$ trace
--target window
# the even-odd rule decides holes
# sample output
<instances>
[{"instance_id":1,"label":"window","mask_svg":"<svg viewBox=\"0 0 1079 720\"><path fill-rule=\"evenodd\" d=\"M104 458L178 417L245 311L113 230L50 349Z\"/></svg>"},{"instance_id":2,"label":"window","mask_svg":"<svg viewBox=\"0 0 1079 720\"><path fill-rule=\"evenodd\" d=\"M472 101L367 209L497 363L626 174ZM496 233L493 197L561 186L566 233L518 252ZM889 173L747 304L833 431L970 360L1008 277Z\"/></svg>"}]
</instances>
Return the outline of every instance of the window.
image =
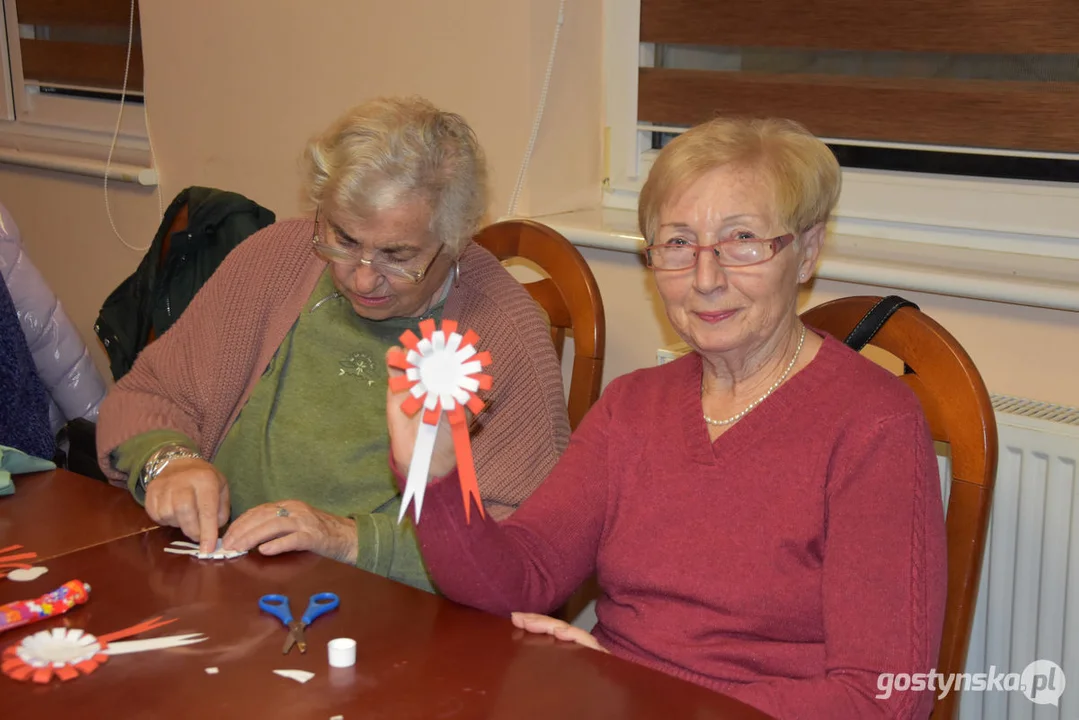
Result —
<instances>
[{"instance_id":1,"label":"window","mask_svg":"<svg viewBox=\"0 0 1079 720\"><path fill-rule=\"evenodd\" d=\"M941 0L819 0L811 4L800 0L608 0L606 45L609 164L606 205L631 209L656 151L674 134L717 113L784 116L797 120L830 143L844 167L844 189L835 231L863 237L1014 251L1018 242L1023 253L1079 259L1079 126L1072 121L1079 109L1079 6L1071 0L1017 3L1006 0L972 0L963 4Z\"/></svg>"},{"instance_id":2,"label":"window","mask_svg":"<svg viewBox=\"0 0 1079 720\"><path fill-rule=\"evenodd\" d=\"M147 152L146 129L142 103L143 80L141 43L137 2L124 0L3 0L4 33L0 38L0 64L4 65L0 101L0 148L79 157L104 158L116 132L116 156L133 161ZM122 96L125 109L118 129L117 124Z\"/></svg>"}]
</instances>

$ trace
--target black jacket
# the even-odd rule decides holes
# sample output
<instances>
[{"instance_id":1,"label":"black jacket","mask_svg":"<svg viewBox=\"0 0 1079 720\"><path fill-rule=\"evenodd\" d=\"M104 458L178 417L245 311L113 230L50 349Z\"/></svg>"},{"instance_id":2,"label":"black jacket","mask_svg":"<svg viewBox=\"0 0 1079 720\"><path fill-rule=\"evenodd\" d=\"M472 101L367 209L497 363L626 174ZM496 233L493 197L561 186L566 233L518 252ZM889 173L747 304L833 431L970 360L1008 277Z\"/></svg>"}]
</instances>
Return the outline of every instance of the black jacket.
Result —
<instances>
[{"instance_id":1,"label":"black jacket","mask_svg":"<svg viewBox=\"0 0 1079 720\"><path fill-rule=\"evenodd\" d=\"M153 337L158 337L168 330L231 250L252 234L276 221L274 213L239 194L203 187L190 187L181 192L168 208L150 247L136 271L109 295L102 307L94 328L109 357L112 375L116 381L129 371L139 353ZM187 228L173 233L166 243L169 227L186 204L188 211Z\"/></svg>"}]
</instances>

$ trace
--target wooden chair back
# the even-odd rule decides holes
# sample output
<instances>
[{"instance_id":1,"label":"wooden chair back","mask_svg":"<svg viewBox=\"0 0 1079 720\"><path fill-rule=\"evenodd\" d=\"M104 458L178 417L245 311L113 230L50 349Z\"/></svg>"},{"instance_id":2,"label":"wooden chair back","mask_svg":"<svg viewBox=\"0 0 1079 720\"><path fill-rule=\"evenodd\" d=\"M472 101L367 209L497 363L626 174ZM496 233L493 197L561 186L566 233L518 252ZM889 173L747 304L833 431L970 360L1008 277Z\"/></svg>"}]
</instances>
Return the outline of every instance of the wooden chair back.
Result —
<instances>
[{"instance_id":1,"label":"wooden chair back","mask_svg":"<svg viewBox=\"0 0 1079 720\"><path fill-rule=\"evenodd\" d=\"M572 333L574 356L567 404L571 429L575 429L600 395L605 343L605 318L603 304L595 278L580 252L563 236L547 226L528 220L509 220L490 225L477 234L474 240L502 261L518 257L530 261L539 267L548 277L523 285L546 313L550 321L552 338L558 356L561 361L567 333Z\"/></svg>"},{"instance_id":2,"label":"wooden chair back","mask_svg":"<svg viewBox=\"0 0 1079 720\"><path fill-rule=\"evenodd\" d=\"M988 392L972 360L955 338L933 319L911 306L899 309L879 330L869 343L890 353L906 364L902 380L915 392L925 412L934 440L949 444L951 453L951 474L946 513L948 578L947 601L942 640L936 671L945 675L964 672L974 616L992 500L998 453L995 417ZM881 298L864 296L841 298L810 309L802 315L803 322L842 340ZM957 716L959 693L954 691L935 703L933 720L950 720Z\"/></svg>"}]
</instances>

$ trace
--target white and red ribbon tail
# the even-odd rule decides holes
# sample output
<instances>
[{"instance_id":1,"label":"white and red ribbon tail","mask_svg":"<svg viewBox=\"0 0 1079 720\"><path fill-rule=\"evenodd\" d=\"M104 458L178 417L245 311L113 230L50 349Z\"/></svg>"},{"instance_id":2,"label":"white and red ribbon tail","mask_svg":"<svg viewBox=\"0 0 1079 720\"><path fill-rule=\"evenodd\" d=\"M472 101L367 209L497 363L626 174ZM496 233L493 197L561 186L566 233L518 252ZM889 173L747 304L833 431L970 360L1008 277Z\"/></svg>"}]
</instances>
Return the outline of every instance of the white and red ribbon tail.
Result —
<instances>
[{"instance_id":1,"label":"white and red ribbon tail","mask_svg":"<svg viewBox=\"0 0 1079 720\"><path fill-rule=\"evenodd\" d=\"M438 431L438 425L431 425L425 422L420 422L414 447L412 460L409 469L401 505L398 522L403 520L409 503L413 502L415 507L414 522L419 522L431 462Z\"/></svg>"}]
</instances>

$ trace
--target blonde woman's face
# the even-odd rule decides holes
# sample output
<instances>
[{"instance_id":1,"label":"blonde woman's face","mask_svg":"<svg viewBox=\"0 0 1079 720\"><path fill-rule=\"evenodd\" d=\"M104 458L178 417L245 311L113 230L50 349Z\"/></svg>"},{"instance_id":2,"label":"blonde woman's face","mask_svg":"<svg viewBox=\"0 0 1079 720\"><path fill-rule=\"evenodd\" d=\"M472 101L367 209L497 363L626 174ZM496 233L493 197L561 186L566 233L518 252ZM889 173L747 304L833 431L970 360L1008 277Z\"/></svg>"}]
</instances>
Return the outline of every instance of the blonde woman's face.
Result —
<instances>
[{"instance_id":1,"label":"blonde woman's face","mask_svg":"<svg viewBox=\"0 0 1079 720\"><path fill-rule=\"evenodd\" d=\"M767 346L775 334L790 327L795 314L800 272L810 273L820 247L812 230L762 264L745 267L720 267L713 252L700 252L696 266L687 270L654 272L657 288L665 304L666 313L675 330L692 347L706 356L753 352ZM724 166L706 173L671 199L661 208L655 244L688 242L704 247L741 233L751 233L758 238L772 238L790 232L775 220L772 190L753 169Z\"/></svg>"},{"instance_id":2,"label":"blonde woman's face","mask_svg":"<svg viewBox=\"0 0 1079 720\"><path fill-rule=\"evenodd\" d=\"M391 273L380 272L377 268L362 264L330 263L334 284L361 317L374 320L421 315L437 302L452 263L448 253L431 229L431 213L427 203L421 199L404 201L395 207L380 211L367 219L350 219L328 212L321 231L326 233L324 240L365 259L386 262L421 271L429 266L427 273L419 283L413 284Z\"/></svg>"}]
</instances>

